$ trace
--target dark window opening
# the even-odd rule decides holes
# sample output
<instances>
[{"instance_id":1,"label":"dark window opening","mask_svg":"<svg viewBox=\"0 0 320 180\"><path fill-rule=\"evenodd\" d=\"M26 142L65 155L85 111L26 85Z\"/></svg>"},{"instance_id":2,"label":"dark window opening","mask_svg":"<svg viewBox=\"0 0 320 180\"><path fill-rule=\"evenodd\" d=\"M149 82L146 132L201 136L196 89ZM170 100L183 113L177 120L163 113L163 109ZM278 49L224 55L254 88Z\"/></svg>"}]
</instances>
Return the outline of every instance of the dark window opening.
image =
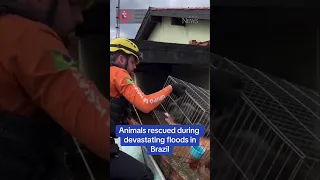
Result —
<instances>
[{"instance_id":1,"label":"dark window opening","mask_svg":"<svg viewBox=\"0 0 320 180\"><path fill-rule=\"evenodd\" d=\"M178 18L172 17L171 20L171 25L185 26L185 22L181 19L183 18Z\"/></svg>"}]
</instances>

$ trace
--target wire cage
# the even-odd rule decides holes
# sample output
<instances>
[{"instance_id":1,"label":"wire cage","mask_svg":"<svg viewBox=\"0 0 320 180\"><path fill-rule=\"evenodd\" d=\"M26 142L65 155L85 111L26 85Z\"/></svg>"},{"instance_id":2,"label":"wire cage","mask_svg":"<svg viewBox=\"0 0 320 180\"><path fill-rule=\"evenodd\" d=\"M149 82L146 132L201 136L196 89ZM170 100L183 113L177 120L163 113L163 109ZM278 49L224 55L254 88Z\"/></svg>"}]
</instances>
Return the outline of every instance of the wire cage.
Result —
<instances>
[{"instance_id":1,"label":"wire cage","mask_svg":"<svg viewBox=\"0 0 320 180\"><path fill-rule=\"evenodd\" d=\"M212 67L216 69L223 69L238 75L244 81L245 86L241 95L241 99L234 108L233 116L226 121L220 124L217 132L214 132L214 140L217 148L213 150L212 159L213 179L222 180L320 180L320 133L319 105L320 96L316 93L310 90L292 84L286 81L266 74L260 71L215 55L212 59Z\"/></svg>"},{"instance_id":2,"label":"wire cage","mask_svg":"<svg viewBox=\"0 0 320 180\"><path fill-rule=\"evenodd\" d=\"M191 147L180 146L173 149L173 155L169 157L156 157L160 166L166 166L162 168L166 177L171 176L179 176L183 179L210 179L210 174L205 166L210 163L210 91L192 84L173 77L169 76L166 81L165 86L176 84L176 83L185 85L187 87L185 95L178 97L172 94L161 103L153 112L153 117L158 120L159 124L179 124L186 125L201 124L205 126L205 136L200 139L200 145L206 150L200 161L199 165L196 170L191 170L188 163L191 157L190 153ZM174 171L181 175L173 175L169 173L169 166L173 167ZM164 163L165 159L167 161Z\"/></svg>"}]
</instances>

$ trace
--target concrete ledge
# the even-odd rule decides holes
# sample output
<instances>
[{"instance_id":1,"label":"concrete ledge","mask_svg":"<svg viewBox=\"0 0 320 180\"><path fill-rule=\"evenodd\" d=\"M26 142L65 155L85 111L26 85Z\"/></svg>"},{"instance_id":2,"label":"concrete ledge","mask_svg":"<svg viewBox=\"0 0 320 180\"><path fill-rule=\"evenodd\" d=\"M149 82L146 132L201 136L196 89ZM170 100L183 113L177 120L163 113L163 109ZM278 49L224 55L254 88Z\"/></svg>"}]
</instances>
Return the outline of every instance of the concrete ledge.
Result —
<instances>
[{"instance_id":1,"label":"concrete ledge","mask_svg":"<svg viewBox=\"0 0 320 180\"><path fill-rule=\"evenodd\" d=\"M208 47L189 45L181 44L167 43L148 41L130 39L137 44L140 49L143 53L144 59L141 63L157 63L180 64L185 64L206 65L210 65L210 55Z\"/></svg>"}]
</instances>

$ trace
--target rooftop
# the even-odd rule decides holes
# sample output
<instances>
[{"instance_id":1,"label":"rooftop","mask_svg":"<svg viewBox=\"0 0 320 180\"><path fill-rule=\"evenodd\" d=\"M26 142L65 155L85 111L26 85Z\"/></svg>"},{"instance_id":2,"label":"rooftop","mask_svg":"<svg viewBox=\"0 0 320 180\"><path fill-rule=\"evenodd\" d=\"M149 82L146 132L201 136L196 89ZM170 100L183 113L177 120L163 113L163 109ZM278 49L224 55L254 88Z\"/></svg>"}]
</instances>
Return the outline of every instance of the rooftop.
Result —
<instances>
[{"instance_id":1,"label":"rooftop","mask_svg":"<svg viewBox=\"0 0 320 180\"><path fill-rule=\"evenodd\" d=\"M140 40L144 40L148 39L149 36L153 30L157 23L163 22L162 21L162 17L171 17L180 18L197 17L197 19L204 20L210 20L210 8L208 7L201 7L181 8L159 8L149 7L149 8L144 18L143 22L142 22L135 38L135 39Z\"/></svg>"},{"instance_id":2,"label":"rooftop","mask_svg":"<svg viewBox=\"0 0 320 180\"><path fill-rule=\"evenodd\" d=\"M152 11L167 10L182 10L186 11L191 10L210 10L210 8L208 7L193 7L189 8L151 8Z\"/></svg>"},{"instance_id":3,"label":"rooftop","mask_svg":"<svg viewBox=\"0 0 320 180\"><path fill-rule=\"evenodd\" d=\"M189 43L191 45L204 46L208 46L206 47L210 46L210 40L201 42L199 42L195 40L190 40Z\"/></svg>"}]
</instances>

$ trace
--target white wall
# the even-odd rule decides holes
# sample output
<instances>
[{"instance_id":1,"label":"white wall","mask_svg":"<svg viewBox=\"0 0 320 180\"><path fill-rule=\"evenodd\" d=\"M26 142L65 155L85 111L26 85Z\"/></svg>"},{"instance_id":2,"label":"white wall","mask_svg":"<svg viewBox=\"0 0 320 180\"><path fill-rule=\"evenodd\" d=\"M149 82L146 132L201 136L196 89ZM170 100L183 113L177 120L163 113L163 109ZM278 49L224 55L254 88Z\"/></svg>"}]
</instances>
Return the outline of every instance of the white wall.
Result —
<instances>
[{"instance_id":1,"label":"white wall","mask_svg":"<svg viewBox=\"0 0 320 180\"><path fill-rule=\"evenodd\" d=\"M148 39L149 41L164 42L182 44L189 44L189 41L192 40L202 41L206 41L210 40L210 21L206 20L199 20L199 24L187 24L184 26L171 25L171 18L162 17L162 23L158 23L156 26Z\"/></svg>"}]
</instances>

